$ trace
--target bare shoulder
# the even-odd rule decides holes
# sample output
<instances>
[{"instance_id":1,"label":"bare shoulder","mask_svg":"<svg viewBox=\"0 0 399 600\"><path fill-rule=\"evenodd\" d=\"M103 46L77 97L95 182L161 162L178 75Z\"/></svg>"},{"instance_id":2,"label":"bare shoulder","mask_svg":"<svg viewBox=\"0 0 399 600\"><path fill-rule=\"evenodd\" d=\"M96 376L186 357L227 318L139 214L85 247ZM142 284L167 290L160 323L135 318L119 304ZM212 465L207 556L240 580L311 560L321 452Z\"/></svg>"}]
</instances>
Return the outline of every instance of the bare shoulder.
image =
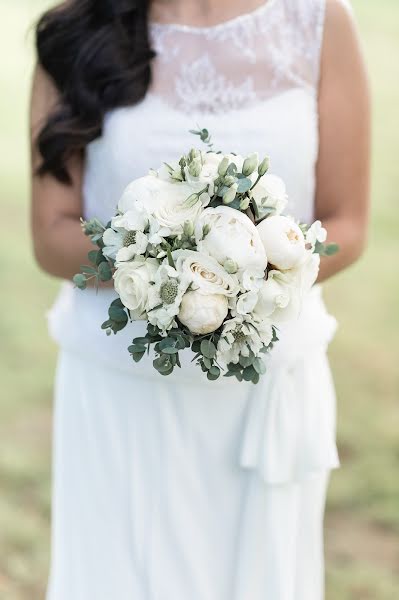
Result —
<instances>
[{"instance_id":1,"label":"bare shoulder","mask_svg":"<svg viewBox=\"0 0 399 600\"><path fill-rule=\"evenodd\" d=\"M357 38L357 30L352 7L348 0L326 0L325 38L326 44L333 41L337 51L341 43L349 42L352 39Z\"/></svg>"},{"instance_id":2,"label":"bare shoulder","mask_svg":"<svg viewBox=\"0 0 399 600\"><path fill-rule=\"evenodd\" d=\"M353 11L350 4L347 0L326 0L326 12L324 37L322 53L321 72L322 77L327 72L339 74L342 77L350 77L354 74L365 76L365 70L360 40L358 30Z\"/></svg>"}]
</instances>

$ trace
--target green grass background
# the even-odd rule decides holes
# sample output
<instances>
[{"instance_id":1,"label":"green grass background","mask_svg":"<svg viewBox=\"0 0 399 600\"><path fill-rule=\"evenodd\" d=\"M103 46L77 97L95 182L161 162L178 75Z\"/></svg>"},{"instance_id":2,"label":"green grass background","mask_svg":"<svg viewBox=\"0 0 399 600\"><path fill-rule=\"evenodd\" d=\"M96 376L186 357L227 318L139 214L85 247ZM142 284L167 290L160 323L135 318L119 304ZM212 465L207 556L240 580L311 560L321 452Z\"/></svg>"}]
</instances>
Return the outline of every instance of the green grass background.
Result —
<instances>
[{"instance_id":1,"label":"green grass background","mask_svg":"<svg viewBox=\"0 0 399 600\"><path fill-rule=\"evenodd\" d=\"M326 524L327 566L327 600L397 600L399 596L399 385L398 377L399 285L398 277L399 187L398 154L399 146L399 4L397 0L355 0L354 4L371 74L374 104L373 211L369 250L359 263L327 284L326 295L330 309L337 316L341 326L331 349L331 358L336 378L339 401L339 443L343 468L333 474L329 496ZM40 272L32 260L29 233L29 196L27 142L27 109L33 54L29 25L50 0L2 0L0 6L0 48L2 60L0 75L0 178L1 184L0 259L0 398L0 600L35 600L43 597L49 556L51 401L56 348L48 338L44 316L54 297L58 284Z\"/></svg>"}]
</instances>

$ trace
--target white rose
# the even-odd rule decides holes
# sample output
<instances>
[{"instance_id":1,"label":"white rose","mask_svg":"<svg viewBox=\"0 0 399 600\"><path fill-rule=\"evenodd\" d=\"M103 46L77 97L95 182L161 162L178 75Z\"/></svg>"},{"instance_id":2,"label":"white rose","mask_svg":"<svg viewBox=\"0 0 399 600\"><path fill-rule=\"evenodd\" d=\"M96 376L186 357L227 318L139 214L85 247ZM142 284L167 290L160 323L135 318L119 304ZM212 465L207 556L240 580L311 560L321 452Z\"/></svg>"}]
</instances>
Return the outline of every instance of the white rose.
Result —
<instances>
[{"instance_id":1,"label":"white rose","mask_svg":"<svg viewBox=\"0 0 399 600\"><path fill-rule=\"evenodd\" d=\"M117 268L114 274L114 283L115 289L119 295L123 304L128 308L133 319L137 320L146 319L146 308L150 284L154 279L158 266L158 261L150 258L146 260L138 258L130 262L122 263L117 263Z\"/></svg>"},{"instance_id":2,"label":"white rose","mask_svg":"<svg viewBox=\"0 0 399 600\"><path fill-rule=\"evenodd\" d=\"M286 207L287 203L287 198L286 187L284 181L275 175L268 173L261 177L259 181L250 193L251 196L255 201L259 209L260 218L268 214L278 215L282 213Z\"/></svg>"},{"instance_id":3,"label":"white rose","mask_svg":"<svg viewBox=\"0 0 399 600\"><path fill-rule=\"evenodd\" d=\"M200 335L204 335L212 332L218 329L222 324L228 313L228 301L225 295L219 294L214 294L204 295L198 290L188 292L183 296L178 317L181 323L187 327L193 334Z\"/></svg>"},{"instance_id":4,"label":"white rose","mask_svg":"<svg viewBox=\"0 0 399 600\"><path fill-rule=\"evenodd\" d=\"M187 250L181 250L173 253L176 264L176 269L188 286L191 284L193 288L198 290L202 295L213 294L220 294L230 297L237 295L238 291L238 281L236 277L230 274L212 257L195 251Z\"/></svg>"},{"instance_id":5,"label":"white rose","mask_svg":"<svg viewBox=\"0 0 399 600\"><path fill-rule=\"evenodd\" d=\"M291 218L283 216L271 216L262 221L257 227L259 234L267 255L269 262L278 269L285 270L298 266L306 257L306 249L304 236L300 228Z\"/></svg>"},{"instance_id":6,"label":"white rose","mask_svg":"<svg viewBox=\"0 0 399 600\"><path fill-rule=\"evenodd\" d=\"M225 206L205 209L196 223L195 234L198 250L213 257L222 265L228 260L234 261L241 270L249 267L253 267L265 270L267 266L267 257L257 229L249 218L238 210ZM203 239L203 229L206 225L209 231Z\"/></svg>"},{"instance_id":7,"label":"white rose","mask_svg":"<svg viewBox=\"0 0 399 600\"><path fill-rule=\"evenodd\" d=\"M125 189L118 203L118 212L125 213L130 210L137 210L137 207L145 208L149 203L154 201L162 192L162 184L160 179L152 175L147 175L131 182Z\"/></svg>"},{"instance_id":8,"label":"white rose","mask_svg":"<svg viewBox=\"0 0 399 600\"><path fill-rule=\"evenodd\" d=\"M195 202L189 203L185 202L193 193L193 187L188 183L167 181L151 174L132 182L126 189L118 204L119 212L126 213L133 209L138 210L143 209L148 216L155 218L158 224L159 228L163 230L162 237L177 235L182 234L184 221L195 221L202 210L202 204L200 198Z\"/></svg>"}]
</instances>

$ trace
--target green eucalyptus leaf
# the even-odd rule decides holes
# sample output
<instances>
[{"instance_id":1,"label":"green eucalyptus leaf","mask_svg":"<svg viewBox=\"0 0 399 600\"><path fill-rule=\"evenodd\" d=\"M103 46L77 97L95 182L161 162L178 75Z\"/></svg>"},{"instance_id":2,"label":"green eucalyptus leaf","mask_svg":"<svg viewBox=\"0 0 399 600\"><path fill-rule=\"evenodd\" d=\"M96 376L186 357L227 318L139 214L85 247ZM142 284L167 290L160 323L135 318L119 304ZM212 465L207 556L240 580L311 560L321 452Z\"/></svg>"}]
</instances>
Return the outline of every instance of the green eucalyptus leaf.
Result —
<instances>
[{"instance_id":1,"label":"green eucalyptus leaf","mask_svg":"<svg viewBox=\"0 0 399 600\"><path fill-rule=\"evenodd\" d=\"M110 266L108 262L101 262L98 267L98 271L99 277L101 281L108 281L112 279L112 271Z\"/></svg>"},{"instance_id":2,"label":"green eucalyptus leaf","mask_svg":"<svg viewBox=\"0 0 399 600\"><path fill-rule=\"evenodd\" d=\"M207 358L212 359L216 356L216 347L211 340L205 339L203 339L200 347L202 355Z\"/></svg>"},{"instance_id":3,"label":"green eucalyptus leaf","mask_svg":"<svg viewBox=\"0 0 399 600\"><path fill-rule=\"evenodd\" d=\"M265 374L266 370L266 367L264 362L261 358L257 357L259 358L255 358L253 362L253 366L256 371L259 375L261 375Z\"/></svg>"},{"instance_id":4,"label":"green eucalyptus leaf","mask_svg":"<svg viewBox=\"0 0 399 600\"><path fill-rule=\"evenodd\" d=\"M109 316L111 320L116 322L119 323L127 323L128 319L128 317L125 311L117 306L111 305L108 311Z\"/></svg>"},{"instance_id":5,"label":"green eucalyptus leaf","mask_svg":"<svg viewBox=\"0 0 399 600\"><path fill-rule=\"evenodd\" d=\"M87 285L87 281L85 275L81 274L77 274L73 277L73 281L76 286L77 287L82 290L86 289Z\"/></svg>"},{"instance_id":6,"label":"green eucalyptus leaf","mask_svg":"<svg viewBox=\"0 0 399 600\"><path fill-rule=\"evenodd\" d=\"M203 363L205 367L209 370L211 369L212 365L212 360L204 356L202 360Z\"/></svg>"},{"instance_id":7,"label":"green eucalyptus leaf","mask_svg":"<svg viewBox=\"0 0 399 600\"><path fill-rule=\"evenodd\" d=\"M240 355L239 362L241 366L245 368L248 367L253 364L254 360L254 356L250 354L248 357Z\"/></svg>"},{"instance_id":8,"label":"green eucalyptus leaf","mask_svg":"<svg viewBox=\"0 0 399 600\"><path fill-rule=\"evenodd\" d=\"M243 372L243 377L245 381L251 381L256 377L260 378L259 377L256 371L252 365L246 367Z\"/></svg>"},{"instance_id":9,"label":"green eucalyptus leaf","mask_svg":"<svg viewBox=\"0 0 399 600\"><path fill-rule=\"evenodd\" d=\"M137 353L141 353L146 351L146 346L145 346L141 344L134 344L128 347L128 351L132 354Z\"/></svg>"},{"instance_id":10,"label":"green eucalyptus leaf","mask_svg":"<svg viewBox=\"0 0 399 600\"><path fill-rule=\"evenodd\" d=\"M250 179L245 177L240 179L239 178L238 186L238 190L237 188L238 193L244 193L248 191L251 187L252 183Z\"/></svg>"},{"instance_id":11,"label":"green eucalyptus leaf","mask_svg":"<svg viewBox=\"0 0 399 600\"><path fill-rule=\"evenodd\" d=\"M89 275L97 275L97 269L93 267L85 265L81 265L83 266L80 266L81 273Z\"/></svg>"}]
</instances>

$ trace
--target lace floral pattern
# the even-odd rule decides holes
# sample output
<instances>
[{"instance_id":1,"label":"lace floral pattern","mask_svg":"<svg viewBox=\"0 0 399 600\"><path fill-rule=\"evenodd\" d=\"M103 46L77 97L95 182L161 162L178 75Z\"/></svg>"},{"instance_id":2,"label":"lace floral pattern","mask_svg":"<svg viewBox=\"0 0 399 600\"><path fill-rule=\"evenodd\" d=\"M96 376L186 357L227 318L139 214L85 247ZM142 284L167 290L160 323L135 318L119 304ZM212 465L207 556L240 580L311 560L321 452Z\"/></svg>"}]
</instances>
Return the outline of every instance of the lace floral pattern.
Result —
<instances>
[{"instance_id":1,"label":"lace floral pattern","mask_svg":"<svg viewBox=\"0 0 399 600\"><path fill-rule=\"evenodd\" d=\"M318 85L320 49L323 31L325 0L267 0L258 9L215 26L207 27L195 27L173 24L169 25L152 23L150 28L152 43L158 57L154 60L152 91L176 109L188 113L216 113L248 107L292 88L305 88L314 93Z\"/></svg>"}]
</instances>

